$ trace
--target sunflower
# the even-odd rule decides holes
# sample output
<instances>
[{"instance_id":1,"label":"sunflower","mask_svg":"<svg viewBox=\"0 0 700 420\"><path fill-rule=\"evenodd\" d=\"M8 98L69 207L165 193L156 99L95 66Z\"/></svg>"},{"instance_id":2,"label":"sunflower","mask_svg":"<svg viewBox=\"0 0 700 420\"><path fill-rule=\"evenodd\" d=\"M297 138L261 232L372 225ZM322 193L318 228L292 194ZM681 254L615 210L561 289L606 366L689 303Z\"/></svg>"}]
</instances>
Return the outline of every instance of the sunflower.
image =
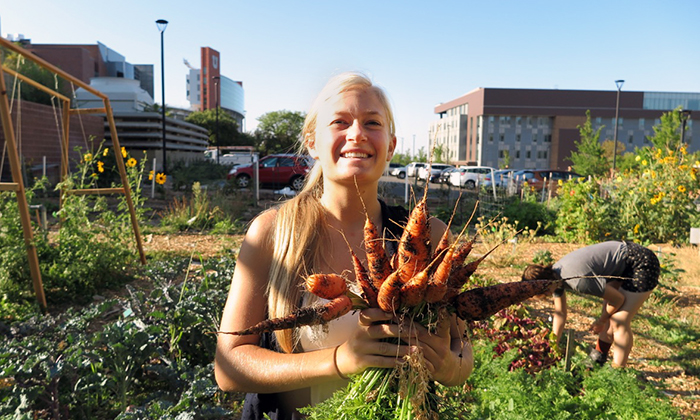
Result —
<instances>
[{"instance_id":1,"label":"sunflower","mask_svg":"<svg viewBox=\"0 0 700 420\"><path fill-rule=\"evenodd\" d=\"M127 156L127 152L125 148L126 147L121 147L121 151L123 158L126 158Z\"/></svg>"},{"instance_id":2,"label":"sunflower","mask_svg":"<svg viewBox=\"0 0 700 420\"><path fill-rule=\"evenodd\" d=\"M91 153L87 153L83 155L83 161L85 162L89 162L91 161L93 157Z\"/></svg>"},{"instance_id":3,"label":"sunflower","mask_svg":"<svg viewBox=\"0 0 700 420\"><path fill-rule=\"evenodd\" d=\"M167 178L166 174L162 173L158 173L156 176L156 183L160 184L158 185L162 185L166 182Z\"/></svg>"},{"instance_id":4,"label":"sunflower","mask_svg":"<svg viewBox=\"0 0 700 420\"><path fill-rule=\"evenodd\" d=\"M104 172L104 162L100 161L98 161L97 164L97 168L100 173Z\"/></svg>"},{"instance_id":5,"label":"sunflower","mask_svg":"<svg viewBox=\"0 0 700 420\"><path fill-rule=\"evenodd\" d=\"M103 156L107 156L109 153L109 148L105 148L103 152Z\"/></svg>"},{"instance_id":6,"label":"sunflower","mask_svg":"<svg viewBox=\"0 0 700 420\"><path fill-rule=\"evenodd\" d=\"M130 157L126 163L126 165L129 167L133 167L137 165L137 160L132 157L131 159Z\"/></svg>"}]
</instances>

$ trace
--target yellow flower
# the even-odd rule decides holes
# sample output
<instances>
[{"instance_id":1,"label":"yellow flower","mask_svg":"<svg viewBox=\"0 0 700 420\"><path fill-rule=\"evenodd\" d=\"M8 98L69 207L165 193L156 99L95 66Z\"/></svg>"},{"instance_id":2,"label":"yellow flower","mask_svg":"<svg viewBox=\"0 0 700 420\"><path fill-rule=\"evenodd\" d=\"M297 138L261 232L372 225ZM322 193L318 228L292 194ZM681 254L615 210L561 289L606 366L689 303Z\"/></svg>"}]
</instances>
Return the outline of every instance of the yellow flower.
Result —
<instances>
[{"instance_id":1,"label":"yellow flower","mask_svg":"<svg viewBox=\"0 0 700 420\"><path fill-rule=\"evenodd\" d=\"M635 225L633 230L634 234L638 234L639 232L640 225L638 224Z\"/></svg>"},{"instance_id":2,"label":"yellow flower","mask_svg":"<svg viewBox=\"0 0 700 420\"><path fill-rule=\"evenodd\" d=\"M557 182L558 186L563 186L563 180L559 179Z\"/></svg>"},{"instance_id":3,"label":"yellow flower","mask_svg":"<svg viewBox=\"0 0 700 420\"><path fill-rule=\"evenodd\" d=\"M677 188L680 193L685 193L686 191L686 187L683 185L679 185Z\"/></svg>"},{"instance_id":4,"label":"yellow flower","mask_svg":"<svg viewBox=\"0 0 700 420\"><path fill-rule=\"evenodd\" d=\"M654 197L655 198L651 198L650 201L651 204L654 205L658 203L659 199L658 199Z\"/></svg>"},{"instance_id":5,"label":"yellow flower","mask_svg":"<svg viewBox=\"0 0 700 420\"><path fill-rule=\"evenodd\" d=\"M107 156L109 152L109 148L105 148L103 152L103 156Z\"/></svg>"},{"instance_id":6,"label":"yellow flower","mask_svg":"<svg viewBox=\"0 0 700 420\"><path fill-rule=\"evenodd\" d=\"M685 144L681 146L680 150L681 154L686 155L687 153L687 144L686 146Z\"/></svg>"},{"instance_id":7,"label":"yellow flower","mask_svg":"<svg viewBox=\"0 0 700 420\"><path fill-rule=\"evenodd\" d=\"M700 167L700 160L696 160L694 164L695 167Z\"/></svg>"},{"instance_id":8,"label":"yellow flower","mask_svg":"<svg viewBox=\"0 0 700 420\"><path fill-rule=\"evenodd\" d=\"M83 155L83 158L84 162L89 162L91 161L93 156L92 155L91 153L87 153Z\"/></svg>"},{"instance_id":9,"label":"yellow flower","mask_svg":"<svg viewBox=\"0 0 700 420\"><path fill-rule=\"evenodd\" d=\"M148 180L153 180L154 171L152 169L149 173L148 178Z\"/></svg>"},{"instance_id":10,"label":"yellow flower","mask_svg":"<svg viewBox=\"0 0 700 420\"><path fill-rule=\"evenodd\" d=\"M97 178L99 176L95 173L92 173L90 176L93 178Z\"/></svg>"},{"instance_id":11,"label":"yellow flower","mask_svg":"<svg viewBox=\"0 0 700 420\"><path fill-rule=\"evenodd\" d=\"M167 178L166 174L162 173L158 173L156 176L156 183L162 185L166 182Z\"/></svg>"},{"instance_id":12,"label":"yellow flower","mask_svg":"<svg viewBox=\"0 0 700 420\"><path fill-rule=\"evenodd\" d=\"M97 164L97 168L100 173L104 172L104 162L100 161L98 161Z\"/></svg>"},{"instance_id":13,"label":"yellow flower","mask_svg":"<svg viewBox=\"0 0 700 420\"><path fill-rule=\"evenodd\" d=\"M644 166L646 166L648 163L646 159L645 159L643 160L642 160L641 164Z\"/></svg>"},{"instance_id":14,"label":"yellow flower","mask_svg":"<svg viewBox=\"0 0 700 420\"><path fill-rule=\"evenodd\" d=\"M128 167L132 167L136 166L137 162L136 159L132 158L130 158L126 163L126 164Z\"/></svg>"},{"instance_id":15,"label":"yellow flower","mask_svg":"<svg viewBox=\"0 0 700 420\"><path fill-rule=\"evenodd\" d=\"M126 158L127 156L127 152L125 148L126 147L121 147L121 151L123 158Z\"/></svg>"},{"instance_id":16,"label":"yellow flower","mask_svg":"<svg viewBox=\"0 0 700 420\"><path fill-rule=\"evenodd\" d=\"M641 156L637 155L635 159L638 163L641 159Z\"/></svg>"}]
</instances>

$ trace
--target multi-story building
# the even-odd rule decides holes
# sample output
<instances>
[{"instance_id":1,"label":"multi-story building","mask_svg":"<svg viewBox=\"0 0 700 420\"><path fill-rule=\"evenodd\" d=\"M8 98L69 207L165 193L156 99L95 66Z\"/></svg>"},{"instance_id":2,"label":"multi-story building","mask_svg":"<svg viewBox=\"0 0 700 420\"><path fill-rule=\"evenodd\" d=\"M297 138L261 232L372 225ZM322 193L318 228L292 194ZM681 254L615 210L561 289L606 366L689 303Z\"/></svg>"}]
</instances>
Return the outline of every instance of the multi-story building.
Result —
<instances>
[{"instance_id":1,"label":"multi-story building","mask_svg":"<svg viewBox=\"0 0 700 420\"><path fill-rule=\"evenodd\" d=\"M193 68L186 60L185 64L190 68L187 78L187 98L193 110L201 110L216 109L218 103L222 111L226 112L237 121L240 132L244 130L245 111L244 106L244 91L242 82L233 80L221 74L220 65L220 55L218 51L208 47L201 47L201 69Z\"/></svg>"},{"instance_id":2,"label":"multi-story building","mask_svg":"<svg viewBox=\"0 0 700 420\"><path fill-rule=\"evenodd\" d=\"M567 159L576 148L575 143L580 140L579 126L586 122L586 112L590 111L593 128L603 127L600 140L612 140L614 136L617 91L552 90L521 89L478 88L456 99L438 105L433 109L441 117L430 125L430 145L441 145L445 159L451 163L462 165L479 165L500 167L508 155L511 167L530 169L539 168L566 169L571 163ZM628 153L639 147L649 145L648 137L654 135L653 126L660 124L660 116L679 107L692 112L684 132L684 140L689 146L689 151L700 150L700 139L693 139L693 119L700 119L700 93L635 92L621 91L619 96L617 141Z\"/></svg>"}]
</instances>

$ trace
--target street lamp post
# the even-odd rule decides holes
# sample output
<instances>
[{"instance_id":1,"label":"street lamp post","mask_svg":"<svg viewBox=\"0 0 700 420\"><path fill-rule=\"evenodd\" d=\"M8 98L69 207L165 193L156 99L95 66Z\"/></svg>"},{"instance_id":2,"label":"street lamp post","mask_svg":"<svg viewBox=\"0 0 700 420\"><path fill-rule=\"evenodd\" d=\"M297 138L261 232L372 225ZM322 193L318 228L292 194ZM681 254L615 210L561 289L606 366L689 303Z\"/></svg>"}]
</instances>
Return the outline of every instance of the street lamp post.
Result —
<instances>
[{"instance_id":1,"label":"street lamp post","mask_svg":"<svg viewBox=\"0 0 700 420\"><path fill-rule=\"evenodd\" d=\"M156 21L157 27L160 32L161 38L161 78L162 102L161 106L162 122L162 155L163 153L162 161L163 173L167 173L166 152L166 126L165 103L164 62L164 32L168 24L168 20L160 19Z\"/></svg>"},{"instance_id":2,"label":"street lamp post","mask_svg":"<svg viewBox=\"0 0 700 420\"><path fill-rule=\"evenodd\" d=\"M624 80L616 80L615 83L617 87L616 112L615 113L614 135L613 162L612 169L614 174L616 167L617 144L618 126L619 103L620 93Z\"/></svg>"},{"instance_id":3,"label":"street lamp post","mask_svg":"<svg viewBox=\"0 0 700 420\"><path fill-rule=\"evenodd\" d=\"M691 110L684 109L686 110L680 110L681 128L680 147L682 147L684 143L684 139L686 124L687 120L690 118L691 114Z\"/></svg>"},{"instance_id":4,"label":"street lamp post","mask_svg":"<svg viewBox=\"0 0 700 420\"><path fill-rule=\"evenodd\" d=\"M216 108L216 136L217 158L217 164L219 163L220 151L219 125L219 84L220 76L214 76L213 78L214 82L214 86L216 98L215 104Z\"/></svg>"}]
</instances>

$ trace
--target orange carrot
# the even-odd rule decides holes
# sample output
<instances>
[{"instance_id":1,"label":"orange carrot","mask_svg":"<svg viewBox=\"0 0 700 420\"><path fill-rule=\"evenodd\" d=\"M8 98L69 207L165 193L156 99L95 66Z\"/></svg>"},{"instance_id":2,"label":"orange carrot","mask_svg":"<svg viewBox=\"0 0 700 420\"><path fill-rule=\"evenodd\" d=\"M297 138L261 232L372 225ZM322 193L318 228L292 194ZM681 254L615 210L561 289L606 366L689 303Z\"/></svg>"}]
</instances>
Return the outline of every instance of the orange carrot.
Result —
<instances>
[{"instance_id":1,"label":"orange carrot","mask_svg":"<svg viewBox=\"0 0 700 420\"><path fill-rule=\"evenodd\" d=\"M333 299L343 294L347 291L347 285L344 278L336 274L313 274L308 276L305 283L307 290L317 296L326 299Z\"/></svg>"},{"instance_id":2,"label":"orange carrot","mask_svg":"<svg viewBox=\"0 0 700 420\"><path fill-rule=\"evenodd\" d=\"M352 257L356 280L362 292L362 296L370 308L374 308L378 307L377 298L378 292L371 280L366 270L357 256L351 248L350 251Z\"/></svg>"},{"instance_id":3,"label":"orange carrot","mask_svg":"<svg viewBox=\"0 0 700 420\"><path fill-rule=\"evenodd\" d=\"M388 278L383 283L379 291L377 299L379 306L383 311L393 313L400 307L400 292L403 282L399 276L399 272L397 271L390 274Z\"/></svg>"},{"instance_id":4,"label":"orange carrot","mask_svg":"<svg viewBox=\"0 0 700 420\"><path fill-rule=\"evenodd\" d=\"M425 195L422 200L418 202L411 213L399 243L398 250L398 266L397 271L402 282L406 282L421 271L428 265L431 256L430 243L430 227L426 199Z\"/></svg>"},{"instance_id":5,"label":"orange carrot","mask_svg":"<svg viewBox=\"0 0 700 420\"><path fill-rule=\"evenodd\" d=\"M389 259L387 257L382 238L379 234L377 227L370 219L367 215L364 230L364 241L366 252L369 275L374 287L378 290L384 281L392 271Z\"/></svg>"},{"instance_id":6,"label":"orange carrot","mask_svg":"<svg viewBox=\"0 0 700 420\"><path fill-rule=\"evenodd\" d=\"M258 334L268 331L273 331L286 329L309 325L325 324L349 312L352 308L352 303L350 299L347 295L342 295L325 304L306 307L298 309L288 316L263 321L249 328L240 331L232 332L216 331L217 334L243 335Z\"/></svg>"},{"instance_id":7,"label":"orange carrot","mask_svg":"<svg viewBox=\"0 0 700 420\"><path fill-rule=\"evenodd\" d=\"M507 307L524 301L536 295L545 293L555 284L561 284L561 280L533 280L498 284L493 286L471 289L459 294L453 301L457 316L461 319L467 321L474 321L483 320L491 316L501 310Z\"/></svg>"}]
</instances>

